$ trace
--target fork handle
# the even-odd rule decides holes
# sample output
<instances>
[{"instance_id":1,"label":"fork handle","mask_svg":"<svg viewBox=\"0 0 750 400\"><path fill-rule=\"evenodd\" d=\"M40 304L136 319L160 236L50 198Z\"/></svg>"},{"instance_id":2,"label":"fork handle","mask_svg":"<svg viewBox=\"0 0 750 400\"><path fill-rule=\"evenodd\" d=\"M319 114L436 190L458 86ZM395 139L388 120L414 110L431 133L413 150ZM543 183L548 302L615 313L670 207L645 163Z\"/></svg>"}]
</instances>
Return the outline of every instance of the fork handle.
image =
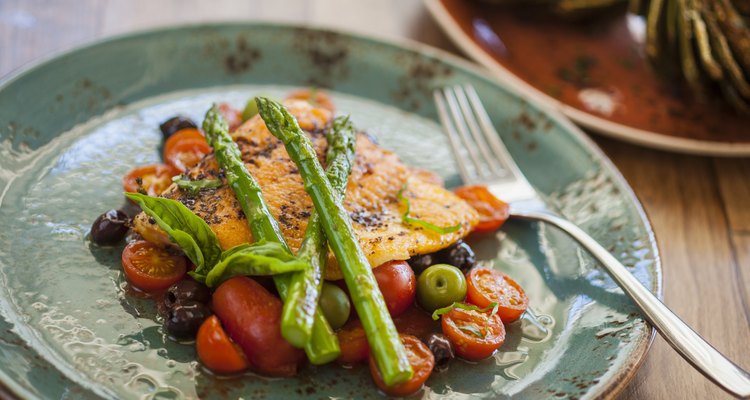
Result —
<instances>
[{"instance_id":1,"label":"fork handle","mask_svg":"<svg viewBox=\"0 0 750 400\"><path fill-rule=\"evenodd\" d=\"M511 217L550 223L568 234L578 242L600 262L620 287L637 305L650 323L677 352L705 376L734 396L745 399L750 398L750 375L735 364L718 351L693 330L643 285L613 256L605 248L579 227L565 219L547 212L512 210Z\"/></svg>"}]
</instances>

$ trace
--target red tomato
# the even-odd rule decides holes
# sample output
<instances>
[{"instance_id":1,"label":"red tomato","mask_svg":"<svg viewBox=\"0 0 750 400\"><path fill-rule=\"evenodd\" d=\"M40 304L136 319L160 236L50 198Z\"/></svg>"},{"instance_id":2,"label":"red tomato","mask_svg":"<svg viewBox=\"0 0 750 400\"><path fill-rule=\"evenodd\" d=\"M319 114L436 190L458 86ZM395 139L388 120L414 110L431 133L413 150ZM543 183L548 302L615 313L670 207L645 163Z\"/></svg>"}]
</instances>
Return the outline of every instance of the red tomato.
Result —
<instances>
[{"instance_id":1,"label":"red tomato","mask_svg":"<svg viewBox=\"0 0 750 400\"><path fill-rule=\"evenodd\" d=\"M426 341L431 333L435 331L440 322L431 319L431 314L414 305L412 305L403 313L397 317L393 317L393 321L396 326L397 330L400 334L406 334L414 336Z\"/></svg>"},{"instance_id":2,"label":"red tomato","mask_svg":"<svg viewBox=\"0 0 750 400\"><path fill-rule=\"evenodd\" d=\"M386 386L378 369L373 356L369 360L370 371L374 381L379 388L388 395L402 397L410 395L420 390L425 382L431 374L435 364L434 356L425 344L415 337L408 335L400 335L400 338L406 350L407 356L413 370L413 375L411 379L405 382L392 386Z\"/></svg>"},{"instance_id":3,"label":"red tomato","mask_svg":"<svg viewBox=\"0 0 750 400\"><path fill-rule=\"evenodd\" d=\"M242 111L235 108L228 103L220 103L218 106L219 111L223 116L227 122L229 127L229 131L231 132L237 129L241 125L243 121L242 116Z\"/></svg>"},{"instance_id":4,"label":"red tomato","mask_svg":"<svg viewBox=\"0 0 750 400\"><path fill-rule=\"evenodd\" d=\"M455 194L463 199L479 212L480 218L478 225L474 228L474 232L483 233L493 232L500 228L509 216L509 205L500 200L487 190L486 186L480 185L471 185L459 187L454 190Z\"/></svg>"},{"instance_id":5,"label":"red tomato","mask_svg":"<svg viewBox=\"0 0 750 400\"><path fill-rule=\"evenodd\" d=\"M196 348L198 356L202 363L211 371L220 374L233 374L241 372L249 368L249 364L244 353L228 336L222 327L218 318L214 314L203 322L197 334L196 341Z\"/></svg>"},{"instance_id":6,"label":"red tomato","mask_svg":"<svg viewBox=\"0 0 750 400\"><path fill-rule=\"evenodd\" d=\"M336 361L343 365L354 365L366 361L369 354L369 345L367 341L366 335L361 323L359 320L349 320L337 333L341 351L340 357Z\"/></svg>"},{"instance_id":7,"label":"red tomato","mask_svg":"<svg viewBox=\"0 0 750 400\"><path fill-rule=\"evenodd\" d=\"M490 316L490 312L481 313L477 311L455 308L441 317L441 325L444 334L452 344L457 355L468 360L478 360L488 357L501 346L505 338L505 329L502 321L497 314Z\"/></svg>"},{"instance_id":8,"label":"red tomato","mask_svg":"<svg viewBox=\"0 0 750 400\"><path fill-rule=\"evenodd\" d=\"M186 260L184 256L172 254L165 249L147 241L142 240L128 244L124 249L122 255L122 266L127 279L134 287L144 291L155 291L165 289L174 283L182 279L186 272Z\"/></svg>"},{"instance_id":9,"label":"red tomato","mask_svg":"<svg viewBox=\"0 0 750 400\"><path fill-rule=\"evenodd\" d=\"M137 168L129 172L123 179L123 187L126 192L138 192L139 186L150 196L158 196L167 188L172 184L172 177L179 174L179 171L170 165L156 164L146 166Z\"/></svg>"},{"instance_id":10,"label":"red tomato","mask_svg":"<svg viewBox=\"0 0 750 400\"><path fill-rule=\"evenodd\" d=\"M314 106L326 109L332 112L335 112L335 107L333 102L329 95L326 93L316 89L302 89L291 92L287 97L287 99L292 99L305 100Z\"/></svg>"},{"instance_id":11,"label":"red tomato","mask_svg":"<svg viewBox=\"0 0 750 400\"><path fill-rule=\"evenodd\" d=\"M194 128L186 128L178 131L167 139L164 145L163 157L166 163L171 165L179 171L183 171L196 165L205 155L210 153L211 149L202 133L198 130Z\"/></svg>"},{"instance_id":12,"label":"red tomato","mask_svg":"<svg viewBox=\"0 0 750 400\"><path fill-rule=\"evenodd\" d=\"M483 267L475 267L469 273L467 277L467 301L470 303L482 308L487 307L493 302L498 304L498 309L497 313L504 323L508 323L512 322L519 318L525 311L528 305L528 298L523 289L514 281L509 277L501 272L491 268Z\"/></svg>"},{"instance_id":13,"label":"red tomato","mask_svg":"<svg viewBox=\"0 0 750 400\"><path fill-rule=\"evenodd\" d=\"M406 261L392 261L383 264L374 269L373 272L385 301L391 316L396 316L402 313L414 303L416 292L416 279L413 271Z\"/></svg>"},{"instance_id":14,"label":"red tomato","mask_svg":"<svg viewBox=\"0 0 750 400\"><path fill-rule=\"evenodd\" d=\"M271 294L257 282L245 276L237 276L226 281L219 286L213 295L212 304L215 313L219 318L230 337L241 347L254 369L263 374L274 376L291 376L296 374L298 368L304 359L304 353L283 339L280 329L281 314L283 305L279 299Z\"/></svg>"}]
</instances>

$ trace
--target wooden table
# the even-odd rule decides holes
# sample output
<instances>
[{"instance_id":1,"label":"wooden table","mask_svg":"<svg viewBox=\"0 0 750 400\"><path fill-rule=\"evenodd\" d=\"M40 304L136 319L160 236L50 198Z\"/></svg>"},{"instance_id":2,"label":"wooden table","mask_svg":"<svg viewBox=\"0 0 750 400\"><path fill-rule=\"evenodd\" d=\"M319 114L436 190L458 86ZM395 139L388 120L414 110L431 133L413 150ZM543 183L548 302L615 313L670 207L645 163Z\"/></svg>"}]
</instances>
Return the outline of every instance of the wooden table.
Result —
<instances>
[{"instance_id":1,"label":"wooden table","mask_svg":"<svg viewBox=\"0 0 750 400\"><path fill-rule=\"evenodd\" d=\"M659 242L664 269L666 303L701 334L719 349L746 369L750 368L750 159L726 159L681 155L646 149L599 137L594 138L618 166L642 202L650 218ZM136 30L172 24L222 20L265 20L308 23L388 37L406 37L459 53L428 15L419 0L238 0L234 1L138 0L65 0L52 2L39 0L0 0L0 76L33 59L101 37ZM708 399L728 397L688 365L661 339L657 338L643 366L620 397L626 399Z\"/></svg>"}]
</instances>

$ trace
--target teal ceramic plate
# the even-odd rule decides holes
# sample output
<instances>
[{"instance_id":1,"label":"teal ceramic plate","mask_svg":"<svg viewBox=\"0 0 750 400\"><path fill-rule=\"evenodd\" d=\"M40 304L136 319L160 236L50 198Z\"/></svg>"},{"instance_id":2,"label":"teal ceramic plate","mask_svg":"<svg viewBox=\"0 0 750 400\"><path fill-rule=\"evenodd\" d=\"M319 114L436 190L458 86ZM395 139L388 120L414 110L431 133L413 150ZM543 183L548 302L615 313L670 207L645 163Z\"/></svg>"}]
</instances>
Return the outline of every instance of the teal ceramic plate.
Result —
<instances>
[{"instance_id":1,"label":"teal ceramic plate","mask_svg":"<svg viewBox=\"0 0 750 400\"><path fill-rule=\"evenodd\" d=\"M91 247L86 238L91 222L104 210L122 205L121 178L131 167L158 161L160 137L156 124L178 112L199 118L212 101L228 101L239 106L252 94L264 93L279 96L294 87L313 85L330 89L340 110L412 165L429 168L443 175L450 186L460 182L432 103L431 89L449 84L470 83L477 88L505 142L527 176L557 210L579 224L614 253L652 291L660 293L661 277L656 244L643 211L622 177L596 147L571 124L492 81L474 66L437 50L415 44L396 44L340 33L295 27L257 24L222 24L173 28L115 38L57 56L5 80L0 87L0 353L0 382L21 398L291 398L297 396L379 398L366 368L308 367L297 377L280 381L251 375L223 380L204 372L196 361L193 347L165 340L152 303L126 292L119 266L120 248ZM627 298L587 254L554 228L525 222L510 222L497 235L473 242L481 260L515 277L527 289L533 313L508 327L507 341L496 356L478 363L454 362L448 371L433 374L420 396L427 398L508 398L591 398L616 394L633 375L646 353L654 333Z\"/></svg>"}]
</instances>

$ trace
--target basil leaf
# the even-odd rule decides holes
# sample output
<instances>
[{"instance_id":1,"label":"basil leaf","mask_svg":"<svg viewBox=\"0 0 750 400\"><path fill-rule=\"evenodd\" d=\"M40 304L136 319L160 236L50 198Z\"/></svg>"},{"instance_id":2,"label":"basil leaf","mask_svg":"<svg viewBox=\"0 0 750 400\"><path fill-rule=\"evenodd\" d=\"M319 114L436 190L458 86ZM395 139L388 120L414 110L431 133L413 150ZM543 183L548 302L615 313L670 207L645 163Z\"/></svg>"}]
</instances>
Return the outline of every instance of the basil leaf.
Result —
<instances>
[{"instance_id":1,"label":"basil leaf","mask_svg":"<svg viewBox=\"0 0 750 400\"><path fill-rule=\"evenodd\" d=\"M497 312L499 306L497 302L490 303L486 308L480 308L474 305L471 305L458 302L451 303L451 305L435 310L432 315L432 320L438 320L442 315L446 314L455 308L460 308L460 309L477 311L481 313L484 313L491 310L490 317L494 316Z\"/></svg>"},{"instance_id":2,"label":"basil leaf","mask_svg":"<svg viewBox=\"0 0 750 400\"><path fill-rule=\"evenodd\" d=\"M444 234L451 233L458 231L462 226L460 223L453 226L441 227L416 218L409 217L410 211L410 203L409 199L403 196L403 192L408 188L406 182L397 195L398 200L406 204L406 209L402 216L402 221L408 224L417 225L442 235Z\"/></svg>"},{"instance_id":3,"label":"basil leaf","mask_svg":"<svg viewBox=\"0 0 750 400\"><path fill-rule=\"evenodd\" d=\"M215 287L224 281L234 276L241 275L274 275L304 270L308 266L307 262L291 255L281 243L273 242L259 242L251 244L242 244L228 250L221 256L221 260L210 270L206 276L205 283L210 287Z\"/></svg>"},{"instance_id":4,"label":"basil leaf","mask_svg":"<svg viewBox=\"0 0 750 400\"><path fill-rule=\"evenodd\" d=\"M182 202L164 198L152 197L137 193L125 193L126 197L136 202L146 214L153 218L156 222L185 253L196 266L196 270L190 275L201 281L209 269L219 262L222 252L217 238L215 234L204 220L193 213Z\"/></svg>"},{"instance_id":5,"label":"basil leaf","mask_svg":"<svg viewBox=\"0 0 750 400\"><path fill-rule=\"evenodd\" d=\"M470 333L478 337L483 339L486 338L486 334L483 333L480 328L473 324L467 324L465 325L456 325L456 328Z\"/></svg>"},{"instance_id":6,"label":"basil leaf","mask_svg":"<svg viewBox=\"0 0 750 400\"><path fill-rule=\"evenodd\" d=\"M185 175L179 175L172 178L172 180L179 188L189 190L192 194L202 189L211 188L216 188L222 186L222 181L218 179L190 180Z\"/></svg>"}]
</instances>

